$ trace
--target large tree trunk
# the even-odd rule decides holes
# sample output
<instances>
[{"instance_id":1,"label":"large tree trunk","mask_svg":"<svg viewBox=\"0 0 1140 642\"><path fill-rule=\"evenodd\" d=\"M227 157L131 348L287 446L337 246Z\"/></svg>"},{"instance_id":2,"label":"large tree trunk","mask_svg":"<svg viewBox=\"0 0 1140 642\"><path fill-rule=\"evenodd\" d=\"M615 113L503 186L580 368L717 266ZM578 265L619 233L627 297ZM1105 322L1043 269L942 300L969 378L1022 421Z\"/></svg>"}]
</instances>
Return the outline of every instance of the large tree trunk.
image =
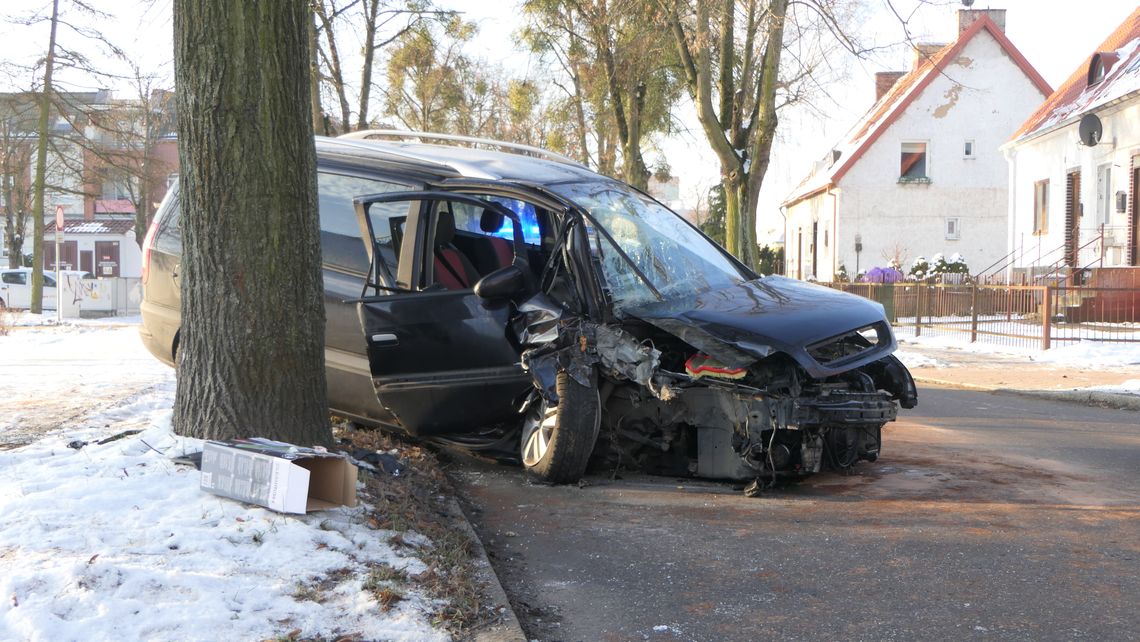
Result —
<instances>
[{"instance_id":1,"label":"large tree trunk","mask_svg":"<svg viewBox=\"0 0 1140 642\"><path fill-rule=\"evenodd\" d=\"M748 266L757 268L756 213L758 194L768 167L777 123L775 100L783 45L784 23L789 0L770 0L762 13L769 24L763 40L763 50L755 79L756 95L752 96L758 12L755 1L748 3L745 12L747 16L743 47L729 46L734 40L732 23L737 6L730 0L722 0L715 13L712 0L697 0L693 38L688 37L676 4L663 4L667 11L667 23L674 38L702 128L720 163L725 192L725 247ZM711 43L716 31L710 23L715 14L720 33L719 64L714 75ZM713 75L718 79L719 110L714 106Z\"/></svg>"},{"instance_id":2,"label":"large tree trunk","mask_svg":"<svg viewBox=\"0 0 1140 642\"><path fill-rule=\"evenodd\" d=\"M43 249L45 194L49 115L51 107L52 76L54 64L56 37L58 21L58 0L53 0L48 50L45 62L44 83L42 90L37 136L37 152L33 190L33 263L30 311L35 314L42 313L42 304L44 280L43 275ZM61 234L62 230L57 230L55 234ZM56 257L57 264L60 257Z\"/></svg>"},{"instance_id":3,"label":"large tree trunk","mask_svg":"<svg viewBox=\"0 0 1140 642\"><path fill-rule=\"evenodd\" d=\"M182 323L174 424L178 434L214 439L257 435L301 444L330 443L324 363L324 313L316 196L315 155L310 107L306 32L308 19L305 0L175 0L174 21L183 240Z\"/></svg>"}]
</instances>

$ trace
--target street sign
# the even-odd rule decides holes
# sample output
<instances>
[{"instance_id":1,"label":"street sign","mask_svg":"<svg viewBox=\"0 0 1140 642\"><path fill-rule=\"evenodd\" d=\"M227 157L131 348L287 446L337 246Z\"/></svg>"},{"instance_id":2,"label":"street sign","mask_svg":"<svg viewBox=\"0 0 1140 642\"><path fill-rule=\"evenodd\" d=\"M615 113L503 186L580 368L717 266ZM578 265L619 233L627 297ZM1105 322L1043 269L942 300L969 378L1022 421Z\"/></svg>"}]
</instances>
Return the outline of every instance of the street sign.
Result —
<instances>
[{"instance_id":1,"label":"street sign","mask_svg":"<svg viewBox=\"0 0 1140 642\"><path fill-rule=\"evenodd\" d=\"M55 210L56 224L56 230L57 236L62 234L64 225L64 207L61 205L57 205Z\"/></svg>"}]
</instances>

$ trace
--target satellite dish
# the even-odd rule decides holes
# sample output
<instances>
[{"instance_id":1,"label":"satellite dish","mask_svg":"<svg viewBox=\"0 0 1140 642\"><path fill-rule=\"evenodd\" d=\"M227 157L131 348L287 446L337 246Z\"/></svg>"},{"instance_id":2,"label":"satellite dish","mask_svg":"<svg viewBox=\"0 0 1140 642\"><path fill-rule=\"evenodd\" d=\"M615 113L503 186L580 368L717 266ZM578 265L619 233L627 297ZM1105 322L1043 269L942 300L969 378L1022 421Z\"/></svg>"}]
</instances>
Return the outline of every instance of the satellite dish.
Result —
<instances>
[{"instance_id":1,"label":"satellite dish","mask_svg":"<svg viewBox=\"0 0 1140 642\"><path fill-rule=\"evenodd\" d=\"M967 8L969 8L974 4L974 0L962 0L962 4Z\"/></svg>"},{"instance_id":2,"label":"satellite dish","mask_svg":"<svg viewBox=\"0 0 1140 642\"><path fill-rule=\"evenodd\" d=\"M1095 115L1090 113L1082 117L1079 123L1079 136L1082 143L1087 146L1096 146L1100 141L1103 133L1101 120Z\"/></svg>"}]
</instances>

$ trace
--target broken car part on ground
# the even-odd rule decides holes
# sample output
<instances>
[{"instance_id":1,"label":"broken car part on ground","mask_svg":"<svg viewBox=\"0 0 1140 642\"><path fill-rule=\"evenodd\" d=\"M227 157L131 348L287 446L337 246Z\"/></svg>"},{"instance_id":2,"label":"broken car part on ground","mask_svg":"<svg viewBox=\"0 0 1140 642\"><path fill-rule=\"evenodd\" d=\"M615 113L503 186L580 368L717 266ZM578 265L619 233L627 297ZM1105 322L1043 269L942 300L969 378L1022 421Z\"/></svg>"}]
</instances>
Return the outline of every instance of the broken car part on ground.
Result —
<instances>
[{"instance_id":1,"label":"broken car part on ground","mask_svg":"<svg viewBox=\"0 0 1140 642\"><path fill-rule=\"evenodd\" d=\"M643 193L549 152L489 141L466 141L472 148L425 144L436 135L358 131L344 139L318 139L319 196L326 295L326 360L331 408L355 421L499 455L508 452L541 481L575 482L591 463L664 473L768 483L829 468L843 469L879 455L882 425L917 402L913 379L892 353L897 345L879 303L782 277L759 277L680 217ZM150 275L143 302L144 340L157 356L173 363L179 329L177 289L177 190L161 206L146 252Z\"/></svg>"}]
</instances>

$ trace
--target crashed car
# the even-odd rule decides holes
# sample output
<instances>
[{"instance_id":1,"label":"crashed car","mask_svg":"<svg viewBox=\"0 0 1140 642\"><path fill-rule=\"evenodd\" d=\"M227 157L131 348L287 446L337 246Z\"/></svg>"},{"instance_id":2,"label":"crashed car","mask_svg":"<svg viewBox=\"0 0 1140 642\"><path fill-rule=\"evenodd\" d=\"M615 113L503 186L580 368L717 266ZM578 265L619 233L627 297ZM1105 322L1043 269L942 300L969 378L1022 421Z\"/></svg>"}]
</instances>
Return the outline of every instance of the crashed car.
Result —
<instances>
[{"instance_id":1,"label":"crashed car","mask_svg":"<svg viewBox=\"0 0 1140 642\"><path fill-rule=\"evenodd\" d=\"M551 483L576 482L592 462L653 472L755 482L753 487L878 458L883 425L916 404L916 389L908 370L891 354L897 345L881 306L873 301L779 276L759 277L675 213L643 193L547 151L467 138L468 147L422 143L450 136L360 131L347 139L317 139L327 322L326 349L331 409L361 422L491 453L513 452L531 475ZM177 251L177 192L165 200L143 253L148 272L142 309L144 343L171 364L177 352Z\"/></svg>"}]
</instances>

